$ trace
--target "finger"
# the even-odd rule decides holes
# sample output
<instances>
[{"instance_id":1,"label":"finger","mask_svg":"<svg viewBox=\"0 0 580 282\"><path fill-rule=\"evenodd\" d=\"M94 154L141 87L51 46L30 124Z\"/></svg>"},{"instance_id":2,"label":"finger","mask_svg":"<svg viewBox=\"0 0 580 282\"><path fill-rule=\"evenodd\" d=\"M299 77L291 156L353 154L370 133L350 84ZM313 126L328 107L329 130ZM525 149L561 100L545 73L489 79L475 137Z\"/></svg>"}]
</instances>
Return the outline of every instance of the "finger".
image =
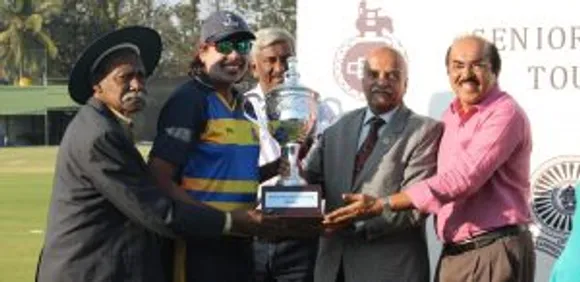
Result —
<instances>
[{"instance_id":1,"label":"finger","mask_svg":"<svg viewBox=\"0 0 580 282\"><path fill-rule=\"evenodd\" d=\"M361 204L356 203L341 207L325 215L325 220L329 220L331 221L335 218L341 216L343 216L349 214L356 214L360 208L359 209L360 205Z\"/></svg>"},{"instance_id":2,"label":"finger","mask_svg":"<svg viewBox=\"0 0 580 282\"><path fill-rule=\"evenodd\" d=\"M350 213L351 214L347 214L333 218L333 223L340 224L347 224L353 221L354 220L358 217L356 214Z\"/></svg>"},{"instance_id":3,"label":"finger","mask_svg":"<svg viewBox=\"0 0 580 282\"><path fill-rule=\"evenodd\" d=\"M350 212L348 208L349 207L341 207L343 208L339 208L324 216L323 224L331 223L334 222L334 219Z\"/></svg>"},{"instance_id":4,"label":"finger","mask_svg":"<svg viewBox=\"0 0 580 282\"><path fill-rule=\"evenodd\" d=\"M346 193L342 195L343 199L346 203L350 203L362 200L363 199L363 195L359 194Z\"/></svg>"},{"instance_id":5,"label":"finger","mask_svg":"<svg viewBox=\"0 0 580 282\"><path fill-rule=\"evenodd\" d=\"M334 223L338 218L343 217L347 215L352 213L352 210L348 209L338 209L340 210L336 210L330 214L326 215L324 219L323 223Z\"/></svg>"},{"instance_id":6,"label":"finger","mask_svg":"<svg viewBox=\"0 0 580 282\"><path fill-rule=\"evenodd\" d=\"M352 210L346 210L335 214L326 218L324 223L332 223L337 224L351 221L352 220L357 217L357 212L356 212Z\"/></svg>"}]
</instances>

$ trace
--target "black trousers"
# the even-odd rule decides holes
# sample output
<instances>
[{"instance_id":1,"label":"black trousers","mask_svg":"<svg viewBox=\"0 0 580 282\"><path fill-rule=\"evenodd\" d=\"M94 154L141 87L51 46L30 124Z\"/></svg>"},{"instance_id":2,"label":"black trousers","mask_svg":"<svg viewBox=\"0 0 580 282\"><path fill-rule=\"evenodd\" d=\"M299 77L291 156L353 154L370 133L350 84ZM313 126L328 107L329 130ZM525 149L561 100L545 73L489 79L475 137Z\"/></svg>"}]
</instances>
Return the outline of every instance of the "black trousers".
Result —
<instances>
[{"instance_id":1,"label":"black trousers","mask_svg":"<svg viewBox=\"0 0 580 282\"><path fill-rule=\"evenodd\" d=\"M256 282L312 282L314 279L314 267L318 249L318 238L313 239L301 240L285 240L277 242L268 242L257 239L254 243L254 250L255 266Z\"/></svg>"},{"instance_id":2,"label":"black trousers","mask_svg":"<svg viewBox=\"0 0 580 282\"><path fill-rule=\"evenodd\" d=\"M222 237L211 239L207 238L196 240L167 240L163 256L167 258L167 265L165 265L168 281L203 282L254 282L253 240L248 238ZM184 255L177 255L178 252Z\"/></svg>"},{"instance_id":3,"label":"black trousers","mask_svg":"<svg viewBox=\"0 0 580 282\"><path fill-rule=\"evenodd\" d=\"M336 278L336 282L343 282L345 281L344 272L344 268L343 263L341 258L341 264L340 262L338 273Z\"/></svg>"}]
</instances>

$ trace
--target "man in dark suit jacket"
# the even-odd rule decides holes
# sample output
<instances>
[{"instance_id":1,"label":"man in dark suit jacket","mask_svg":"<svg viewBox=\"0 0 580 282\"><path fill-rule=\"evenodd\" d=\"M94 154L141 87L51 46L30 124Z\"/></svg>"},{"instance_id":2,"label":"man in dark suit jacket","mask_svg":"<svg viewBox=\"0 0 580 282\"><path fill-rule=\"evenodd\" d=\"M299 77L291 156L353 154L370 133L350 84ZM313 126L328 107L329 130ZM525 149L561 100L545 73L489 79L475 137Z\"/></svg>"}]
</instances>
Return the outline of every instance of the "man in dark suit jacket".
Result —
<instances>
[{"instance_id":1,"label":"man in dark suit jacket","mask_svg":"<svg viewBox=\"0 0 580 282\"><path fill-rule=\"evenodd\" d=\"M262 222L262 217L254 211L236 211L225 213L196 202L185 203L174 201L159 188L155 187L142 157L132 142L130 115L142 110L145 104L145 80L156 67L161 51L161 40L158 33L148 28L140 27L129 27L110 33L93 43L76 63L70 78L69 91L73 100L83 105L68 127L61 144L57 159L56 171L45 239L37 270L37 281L71 282L90 281L167 281L163 266L169 259L161 255L161 236L174 237L178 235L202 238L218 237L225 233L254 235L271 232L276 236L276 226Z\"/></svg>"},{"instance_id":2,"label":"man in dark suit jacket","mask_svg":"<svg viewBox=\"0 0 580 282\"><path fill-rule=\"evenodd\" d=\"M407 68L403 57L395 50L388 47L382 47L372 51L367 58L364 71L363 86L368 106L346 114L324 132L306 159L305 175L310 183L321 183L325 196L327 213L345 208L345 203L355 202L350 207L368 194L379 199L399 191L409 185L435 173L437 146L442 130L441 125L432 119L415 114L402 103L407 83ZM362 217L336 225L325 222L329 234L321 239L315 270L315 281L325 282L346 281L368 281L397 282L402 281L425 282L429 281L429 268L428 253L424 229L424 215L409 211L400 213L386 212L378 216Z\"/></svg>"}]
</instances>

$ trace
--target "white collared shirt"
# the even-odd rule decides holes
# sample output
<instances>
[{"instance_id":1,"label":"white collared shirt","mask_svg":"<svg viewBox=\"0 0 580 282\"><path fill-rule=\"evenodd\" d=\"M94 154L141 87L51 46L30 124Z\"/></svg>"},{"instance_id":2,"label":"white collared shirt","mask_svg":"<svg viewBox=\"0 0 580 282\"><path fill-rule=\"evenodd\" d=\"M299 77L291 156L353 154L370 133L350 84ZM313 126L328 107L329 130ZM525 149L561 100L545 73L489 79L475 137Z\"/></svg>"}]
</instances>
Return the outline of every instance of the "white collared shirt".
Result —
<instances>
[{"instance_id":1,"label":"white collared shirt","mask_svg":"<svg viewBox=\"0 0 580 282\"><path fill-rule=\"evenodd\" d=\"M359 139L357 148L360 148L367 136L370 130L371 124L370 126L369 120L375 116L375 114L367 107L361 130L359 135ZM397 106L389 111L378 116L380 119L384 120L385 124L379 128L378 135L380 136L384 131L386 127L385 125L392 119L392 117L399 107Z\"/></svg>"}]
</instances>

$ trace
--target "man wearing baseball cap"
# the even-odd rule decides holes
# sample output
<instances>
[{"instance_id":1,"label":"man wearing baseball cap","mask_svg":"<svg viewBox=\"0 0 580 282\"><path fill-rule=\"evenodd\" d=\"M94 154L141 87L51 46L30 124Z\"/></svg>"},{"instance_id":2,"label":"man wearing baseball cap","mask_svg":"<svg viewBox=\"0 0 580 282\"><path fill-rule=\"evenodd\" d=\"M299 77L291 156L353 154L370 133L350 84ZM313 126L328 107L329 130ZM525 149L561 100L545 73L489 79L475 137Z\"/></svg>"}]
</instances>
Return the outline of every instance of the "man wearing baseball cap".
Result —
<instances>
[{"instance_id":1,"label":"man wearing baseball cap","mask_svg":"<svg viewBox=\"0 0 580 282\"><path fill-rule=\"evenodd\" d=\"M228 213L237 210L253 209L256 204L256 193L259 182L277 175L278 160L258 167L259 149L258 128L245 118L242 107L243 95L234 89L233 85L243 77L248 67L249 54L254 36L247 24L240 16L228 11L219 11L210 15L203 23L198 47L189 71L191 79L176 89L162 109L158 122L157 134L151 151L149 164L160 187L172 187L171 194L180 194L184 201L192 199L199 201ZM175 241L174 281L215 281L242 282L253 281L253 250L251 237L224 236L220 238L205 240L193 239ZM286 235L299 234L300 230L288 229ZM273 218L269 223L273 226L279 226Z\"/></svg>"},{"instance_id":2,"label":"man wearing baseball cap","mask_svg":"<svg viewBox=\"0 0 580 282\"><path fill-rule=\"evenodd\" d=\"M187 236L199 238L213 238L232 233L255 235L261 229L276 230L271 226L264 226L259 222L263 219L254 212L238 211L227 213L198 202L190 201L191 205L172 200L159 188L153 185L146 165L131 139L132 115L144 108L146 95L145 82L157 65L162 48L160 35L152 29L137 26L124 28L107 34L90 45L75 64L69 80L69 92L73 100L82 105L78 113L70 123L60 145L56 166L55 177L44 244L38 264L36 282L149 281L168 281L162 265L168 260L162 256L160 236L166 237Z\"/></svg>"}]
</instances>

